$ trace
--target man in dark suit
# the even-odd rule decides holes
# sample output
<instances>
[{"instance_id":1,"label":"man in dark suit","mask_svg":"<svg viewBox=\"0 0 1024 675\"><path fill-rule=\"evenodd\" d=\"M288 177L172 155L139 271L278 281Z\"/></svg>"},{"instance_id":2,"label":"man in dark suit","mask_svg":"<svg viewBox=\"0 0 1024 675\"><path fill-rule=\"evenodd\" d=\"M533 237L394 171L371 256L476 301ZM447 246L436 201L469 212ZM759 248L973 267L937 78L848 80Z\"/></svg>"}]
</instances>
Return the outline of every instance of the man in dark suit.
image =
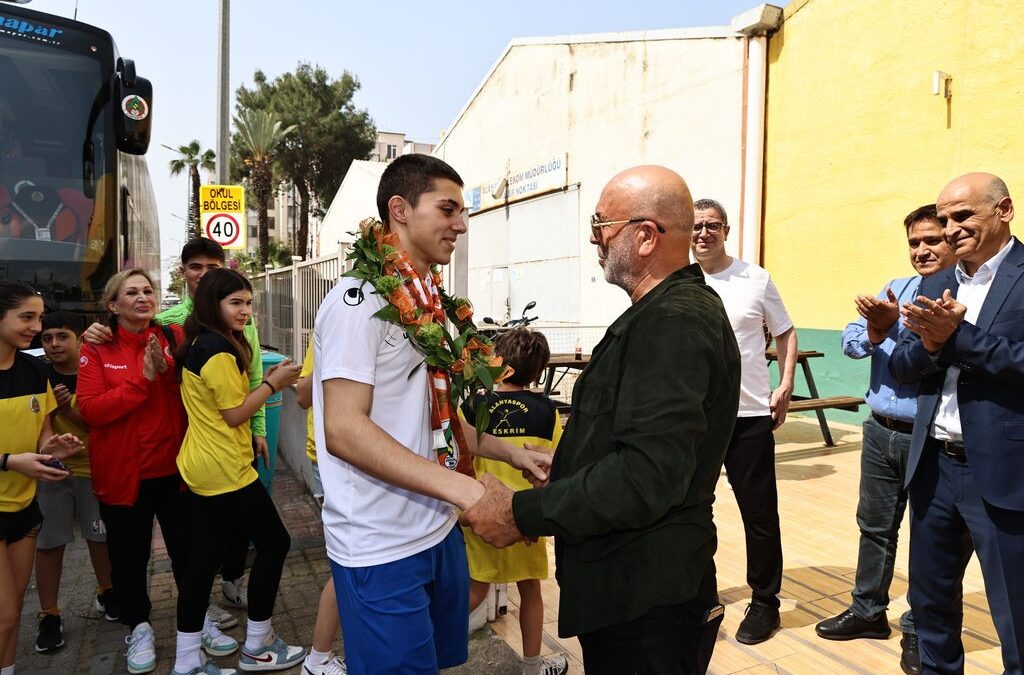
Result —
<instances>
[{"instance_id":1,"label":"man in dark suit","mask_svg":"<svg viewBox=\"0 0 1024 675\"><path fill-rule=\"evenodd\" d=\"M1009 232L1014 209L1005 182L991 174L975 173L962 176L944 187L936 203L945 236L960 261L954 268L922 280L917 304L905 304L901 312L911 333L895 349L889 365L899 382L920 382L917 412L906 475L911 501L910 601L917 625L924 673L963 673L964 653L960 635L962 624L962 576L974 546L980 561L992 617L1000 639L1005 673L1021 673L1024 644L1024 246Z\"/></svg>"}]
</instances>

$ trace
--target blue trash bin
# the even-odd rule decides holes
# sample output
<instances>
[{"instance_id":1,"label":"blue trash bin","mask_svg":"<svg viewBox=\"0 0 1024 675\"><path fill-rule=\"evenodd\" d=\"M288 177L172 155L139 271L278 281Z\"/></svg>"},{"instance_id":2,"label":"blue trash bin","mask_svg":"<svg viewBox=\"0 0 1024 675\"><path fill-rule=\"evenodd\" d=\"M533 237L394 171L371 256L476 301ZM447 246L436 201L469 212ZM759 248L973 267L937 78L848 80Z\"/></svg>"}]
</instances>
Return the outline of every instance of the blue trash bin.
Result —
<instances>
[{"instance_id":1,"label":"blue trash bin","mask_svg":"<svg viewBox=\"0 0 1024 675\"><path fill-rule=\"evenodd\" d=\"M268 444L270 461L269 466L265 465L262 459L257 460L257 469L261 483L269 494L276 467L277 451L279 435L282 400L282 392L278 391L268 398L265 405L267 435L266 439ZM261 353L264 376L269 368L284 361L286 357L280 353L268 351L262 351Z\"/></svg>"}]
</instances>

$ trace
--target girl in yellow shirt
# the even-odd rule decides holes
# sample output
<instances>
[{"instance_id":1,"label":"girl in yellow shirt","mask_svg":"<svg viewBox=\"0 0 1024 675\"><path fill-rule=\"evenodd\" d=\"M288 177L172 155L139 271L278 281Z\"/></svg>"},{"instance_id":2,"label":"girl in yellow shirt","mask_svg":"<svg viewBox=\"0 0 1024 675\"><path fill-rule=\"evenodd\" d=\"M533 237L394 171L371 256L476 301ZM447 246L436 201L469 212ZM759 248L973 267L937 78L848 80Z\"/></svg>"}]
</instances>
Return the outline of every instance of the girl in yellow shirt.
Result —
<instances>
[{"instance_id":1,"label":"girl in yellow shirt","mask_svg":"<svg viewBox=\"0 0 1024 675\"><path fill-rule=\"evenodd\" d=\"M43 518L35 497L36 480L55 482L67 477L69 472L61 460L81 450L82 443L72 434L53 434L48 415L58 407L42 363L21 351L28 348L32 340L41 330L41 319L44 309L42 300L33 288L21 282L4 280L0 282L0 418L4 423L4 436L0 444L0 569L8 571L0 575L0 672L13 672L20 617L24 595L31 573L35 551L35 538Z\"/></svg>"},{"instance_id":2,"label":"girl in yellow shirt","mask_svg":"<svg viewBox=\"0 0 1024 675\"><path fill-rule=\"evenodd\" d=\"M202 631L213 579L224 558L229 537L224 535L234 532L253 541L257 553L249 581L247 635L238 666L243 670L282 670L301 662L305 655L303 648L287 645L271 631L271 617L290 538L268 493L264 490L253 467L253 446L249 420L271 394L297 381L301 366L287 361L268 370L264 381L250 392L247 372L253 355L243 330L252 313L252 286L240 273L224 268L208 271L196 289L193 312L185 322L185 338L176 361L180 370L182 397L190 423L176 462L187 487L193 547L177 602L177 654L174 675L220 674L219 668L202 660Z\"/></svg>"}]
</instances>

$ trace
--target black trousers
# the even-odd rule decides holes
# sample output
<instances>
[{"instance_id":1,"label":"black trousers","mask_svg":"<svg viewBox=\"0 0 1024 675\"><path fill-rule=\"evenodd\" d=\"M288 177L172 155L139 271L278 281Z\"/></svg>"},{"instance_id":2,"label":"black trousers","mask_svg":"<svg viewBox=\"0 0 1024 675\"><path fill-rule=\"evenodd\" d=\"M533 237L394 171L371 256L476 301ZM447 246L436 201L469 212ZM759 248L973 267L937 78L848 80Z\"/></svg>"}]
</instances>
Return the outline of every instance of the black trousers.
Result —
<instances>
[{"instance_id":1,"label":"black trousers","mask_svg":"<svg viewBox=\"0 0 1024 675\"><path fill-rule=\"evenodd\" d=\"M718 601L714 561L709 564L696 596L686 603L656 607L641 618L579 635L587 675L704 675L711 660L719 627L725 611Z\"/></svg>"},{"instance_id":2,"label":"black trousers","mask_svg":"<svg viewBox=\"0 0 1024 675\"><path fill-rule=\"evenodd\" d=\"M107 530L107 546L111 564L112 583L120 606L120 620L131 629L140 623L149 621L151 608L148 592L148 569L151 553L154 516L159 522L177 586L181 589L185 566L189 557L190 537L188 533L188 519L179 475L175 474L167 477L141 480L135 503L131 506L100 504L100 513Z\"/></svg>"},{"instance_id":3,"label":"black trousers","mask_svg":"<svg viewBox=\"0 0 1024 675\"><path fill-rule=\"evenodd\" d=\"M223 563L220 572L223 579L233 581L242 577L244 573L250 542L247 536L236 530L231 534Z\"/></svg>"},{"instance_id":4,"label":"black trousers","mask_svg":"<svg viewBox=\"0 0 1024 675\"><path fill-rule=\"evenodd\" d=\"M777 596L781 589L783 570L783 557L779 518L774 449L773 421L771 415L760 417L738 417L726 454L724 466L738 505L744 526L747 568L747 583L752 588L752 598L778 608L781 604Z\"/></svg>"},{"instance_id":5,"label":"black trousers","mask_svg":"<svg viewBox=\"0 0 1024 675\"><path fill-rule=\"evenodd\" d=\"M224 562L232 537L224 535L225 531L235 533L253 542L257 554L250 572L248 588L248 619L259 621L271 618L286 556L290 547L290 538L269 495L257 479L237 491L209 497L187 492L192 538L192 551L179 592L177 608L177 629L182 632L198 632L202 629L213 581L217 571Z\"/></svg>"}]
</instances>

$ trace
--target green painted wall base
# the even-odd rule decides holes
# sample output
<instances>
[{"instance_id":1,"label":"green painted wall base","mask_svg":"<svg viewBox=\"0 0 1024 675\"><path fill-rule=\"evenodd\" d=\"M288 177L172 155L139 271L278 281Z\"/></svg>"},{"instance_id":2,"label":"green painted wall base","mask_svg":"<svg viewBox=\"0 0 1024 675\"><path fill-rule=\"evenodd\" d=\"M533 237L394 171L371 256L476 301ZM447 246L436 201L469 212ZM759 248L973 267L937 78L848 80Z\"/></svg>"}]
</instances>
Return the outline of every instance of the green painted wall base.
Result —
<instances>
[{"instance_id":1,"label":"green painted wall base","mask_svg":"<svg viewBox=\"0 0 1024 675\"><path fill-rule=\"evenodd\" d=\"M798 342L800 350L814 350L824 353L825 357L809 359L810 368L820 397L845 395L854 396L863 396L867 390L870 378L870 358L855 360L843 355L841 341L842 331L798 328ZM857 413L833 409L825 410L826 418L833 421L854 424L860 423L868 414L869 408L863 404ZM795 381L794 394L804 396L810 395L801 369L798 365ZM778 370L774 365L771 369L774 386L778 381ZM797 413L801 416L814 417L814 412Z\"/></svg>"}]
</instances>

